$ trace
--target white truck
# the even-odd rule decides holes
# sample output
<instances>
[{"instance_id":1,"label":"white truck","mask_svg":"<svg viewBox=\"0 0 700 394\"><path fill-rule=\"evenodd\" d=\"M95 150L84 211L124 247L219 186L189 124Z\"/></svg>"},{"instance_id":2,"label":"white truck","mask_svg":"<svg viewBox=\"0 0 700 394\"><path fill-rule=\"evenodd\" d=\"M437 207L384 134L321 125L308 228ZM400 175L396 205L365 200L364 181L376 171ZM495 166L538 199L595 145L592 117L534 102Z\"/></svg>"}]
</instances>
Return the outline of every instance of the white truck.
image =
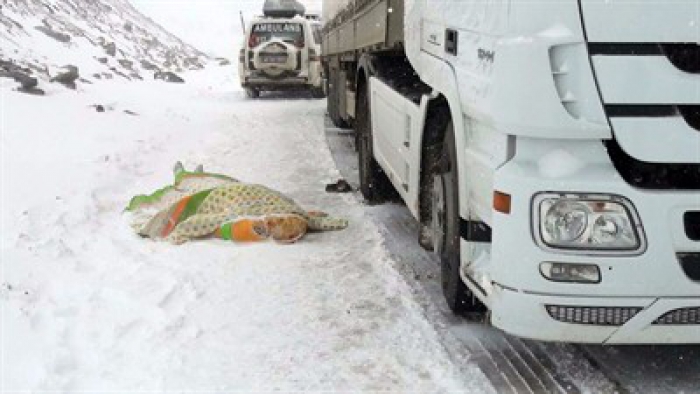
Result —
<instances>
[{"instance_id":1,"label":"white truck","mask_svg":"<svg viewBox=\"0 0 700 394\"><path fill-rule=\"evenodd\" d=\"M420 243L440 256L443 291L449 307L458 313L487 309L491 324L517 336L550 341L621 344L646 343L700 343L700 13L699 0L550 0L324 0L323 62L328 78L328 114L337 127L353 126L356 132L361 192L369 203L378 203L397 192L421 225Z\"/></svg>"}]
</instances>

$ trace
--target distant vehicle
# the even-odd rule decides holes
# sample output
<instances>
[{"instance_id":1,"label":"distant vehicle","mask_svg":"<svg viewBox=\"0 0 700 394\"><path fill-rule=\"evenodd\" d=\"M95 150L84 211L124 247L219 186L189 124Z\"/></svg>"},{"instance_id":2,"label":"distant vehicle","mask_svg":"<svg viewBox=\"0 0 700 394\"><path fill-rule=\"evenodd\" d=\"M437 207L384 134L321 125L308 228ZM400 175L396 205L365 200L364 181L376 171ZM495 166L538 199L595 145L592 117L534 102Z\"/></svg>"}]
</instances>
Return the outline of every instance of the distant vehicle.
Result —
<instances>
[{"instance_id":1,"label":"distant vehicle","mask_svg":"<svg viewBox=\"0 0 700 394\"><path fill-rule=\"evenodd\" d=\"M241 84L250 98L257 98L262 91L309 90L315 98L325 98L325 86L324 75L320 57L321 31L320 17L313 15L305 15L303 8L283 9L268 7L269 1L264 9L265 15L254 19L246 29L244 46L239 52L239 74Z\"/></svg>"},{"instance_id":2,"label":"distant vehicle","mask_svg":"<svg viewBox=\"0 0 700 394\"><path fill-rule=\"evenodd\" d=\"M458 313L488 309L491 324L517 336L543 340L598 343L700 343L700 36L698 32L698 0L659 1L655 0L615 1L589 0L532 1L519 0L324 0L323 58L328 77L328 114L337 127L355 126L361 191L367 201L378 203L395 193L401 196L421 226L420 244L441 256L443 291L449 308Z\"/></svg>"}]
</instances>

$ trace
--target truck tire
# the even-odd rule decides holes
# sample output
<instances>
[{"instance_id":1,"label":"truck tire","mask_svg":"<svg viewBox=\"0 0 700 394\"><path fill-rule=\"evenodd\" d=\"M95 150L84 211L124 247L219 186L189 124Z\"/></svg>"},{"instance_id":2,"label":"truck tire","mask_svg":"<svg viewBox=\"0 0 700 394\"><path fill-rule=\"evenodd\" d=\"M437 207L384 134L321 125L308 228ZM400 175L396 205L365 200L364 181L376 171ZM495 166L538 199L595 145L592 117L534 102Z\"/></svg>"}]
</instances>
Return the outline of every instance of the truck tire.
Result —
<instances>
[{"instance_id":1,"label":"truck tire","mask_svg":"<svg viewBox=\"0 0 700 394\"><path fill-rule=\"evenodd\" d=\"M312 87L310 90L313 99L322 99L326 97L326 93L324 88L325 87L322 86L318 87Z\"/></svg>"},{"instance_id":2,"label":"truck tire","mask_svg":"<svg viewBox=\"0 0 700 394\"><path fill-rule=\"evenodd\" d=\"M246 97L253 99L256 99L260 97L260 92L258 89L254 88L245 88Z\"/></svg>"},{"instance_id":3,"label":"truck tire","mask_svg":"<svg viewBox=\"0 0 700 394\"><path fill-rule=\"evenodd\" d=\"M357 141L360 190L366 201L370 204L376 204L381 203L393 198L396 193L391 183L383 170L376 161L373 155L371 122L369 96L367 84L362 84L358 86L358 94L355 126L355 130Z\"/></svg>"},{"instance_id":4,"label":"truck tire","mask_svg":"<svg viewBox=\"0 0 700 394\"><path fill-rule=\"evenodd\" d=\"M421 153L422 159L421 167L420 188L419 211L420 212L419 243L426 251L433 251L434 247L433 245L431 224L432 218L432 195L434 179L434 175L438 173L438 167L441 162L443 154L444 135L451 117L448 105L438 105L429 109L424 131L423 136L423 145Z\"/></svg>"},{"instance_id":5,"label":"truck tire","mask_svg":"<svg viewBox=\"0 0 700 394\"><path fill-rule=\"evenodd\" d=\"M460 265L461 261L460 248L460 224L457 158L453 126L451 120L447 126L445 137L442 147L442 159L434 176L431 199L432 203L432 229L434 252L439 256L441 265L441 282L444 296L448 306L454 314L463 315L475 312L484 312L484 307L473 295L464 283L460 275Z\"/></svg>"},{"instance_id":6,"label":"truck tire","mask_svg":"<svg viewBox=\"0 0 700 394\"><path fill-rule=\"evenodd\" d=\"M338 70L330 69L328 77L328 85L327 92L328 90L327 107L328 113L331 120L334 125L339 128L347 128L348 126L347 122L340 117L339 107L341 90L338 85L339 78L338 74Z\"/></svg>"}]
</instances>

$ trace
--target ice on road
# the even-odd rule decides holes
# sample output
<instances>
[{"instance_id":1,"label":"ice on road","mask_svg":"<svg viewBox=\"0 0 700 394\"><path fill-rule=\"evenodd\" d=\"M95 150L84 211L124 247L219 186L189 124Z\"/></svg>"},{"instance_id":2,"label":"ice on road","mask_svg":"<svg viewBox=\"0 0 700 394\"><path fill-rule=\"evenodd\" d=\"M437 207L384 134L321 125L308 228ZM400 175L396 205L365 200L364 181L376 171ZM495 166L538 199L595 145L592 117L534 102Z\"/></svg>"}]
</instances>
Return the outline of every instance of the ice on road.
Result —
<instances>
[{"instance_id":1,"label":"ice on road","mask_svg":"<svg viewBox=\"0 0 700 394\"><path fill-rule=\"evenodd\" d=\"M77 92L56 88L45 97L31 97L1 86L2 208L0 302L1 306L2 390L121 392L129 390L358 390L491 392L491 387L477 367L455 365L382 243L382 238L355 195L326 194L323 186L339 177L325 142L323 128L324 101L299 98L270 97L255 101L245 99L230 68L211 69L187 75L188 84L104 82ZM346 231L312 234L293 246L268 243L249 245L210 240L176 246L148 241L134 235L121 211L130 197L171 181L171 166L179 159L190 167L202 163L206 170L224 173L250 182L261 183L290 195L306 208L323 210L351 221ZM103 105L106 112L96 112L95 104Z\"/></svg>"}]
</instances>

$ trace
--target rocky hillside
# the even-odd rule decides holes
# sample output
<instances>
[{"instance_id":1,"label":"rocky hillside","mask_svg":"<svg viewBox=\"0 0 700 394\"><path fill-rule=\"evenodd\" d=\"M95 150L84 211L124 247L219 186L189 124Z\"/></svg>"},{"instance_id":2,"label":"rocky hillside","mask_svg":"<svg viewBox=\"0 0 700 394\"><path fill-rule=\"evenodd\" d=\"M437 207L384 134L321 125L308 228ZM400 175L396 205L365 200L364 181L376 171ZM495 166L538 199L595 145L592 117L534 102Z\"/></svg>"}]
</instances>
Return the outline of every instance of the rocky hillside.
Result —
<instances>
[{"instance_id":1,"label":"rocky hillside","mask_svg":"<svg viewBox=\"0 0 700 394\"><path fill-rule=\"evenodd\" d=\"M19 90L31 93L42 94L42 85L46 83L60 83L72 88L106 79L136 80L156 77L173 82L181 82L176 73L188 70L203 68L210 59L203 53L169 33L151 19L141 14L126 0L2 0L0 8L0 77L13 78L20 84Z\"/></svg>"}]
</instances>

